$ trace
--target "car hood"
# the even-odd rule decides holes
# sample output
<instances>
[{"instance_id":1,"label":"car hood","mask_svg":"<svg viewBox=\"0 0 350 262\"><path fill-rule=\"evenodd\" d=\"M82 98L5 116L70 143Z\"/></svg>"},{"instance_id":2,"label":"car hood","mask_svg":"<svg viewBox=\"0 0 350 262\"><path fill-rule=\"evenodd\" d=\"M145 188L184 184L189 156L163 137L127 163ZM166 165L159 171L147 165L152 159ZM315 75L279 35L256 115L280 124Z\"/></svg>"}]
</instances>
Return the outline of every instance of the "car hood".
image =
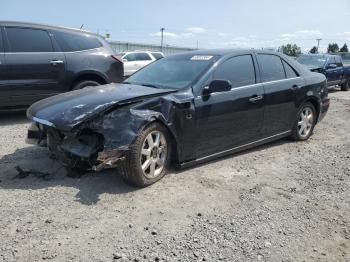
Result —
<instances>
[{"instance_id":1,"label":"car hood","mask_svg":"<svg viewBox=\"0 0 350 262\"><path fill-rule=\"evenodd\" d=\"M171 89L160 89L138 85L124 84L110 84L96 87L90 87L53 96L35 103L27 111L27 117L34 121L46 125L51 126L63 131L69 131L74 127L98 114L107 110L117 105L121 105L156 96L167 94L175 91Z\"/></svg>"}]
</instances>

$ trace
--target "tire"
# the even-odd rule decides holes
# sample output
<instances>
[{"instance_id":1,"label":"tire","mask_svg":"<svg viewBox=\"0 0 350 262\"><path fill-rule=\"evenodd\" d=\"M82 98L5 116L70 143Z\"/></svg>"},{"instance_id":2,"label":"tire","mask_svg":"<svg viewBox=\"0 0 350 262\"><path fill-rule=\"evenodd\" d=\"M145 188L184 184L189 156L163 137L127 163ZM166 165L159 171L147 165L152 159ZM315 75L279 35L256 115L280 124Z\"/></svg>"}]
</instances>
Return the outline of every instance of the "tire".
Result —
<instances>
[{"instance_id":1,"label":"tire","mask_svg":"<svg viewBox=\"0 0 350 262\"><path fill-rule=\"evenodd\" d=\"M314 128L316 124L317 118L316 110L312 103L308 102L304 104L303 104L298 111L293 127L291 138L297 141L304 141L308 139L312 135Z\"/></svg>"},{"instance_id":2,"label":"tire","mask_svg":"<svg viewBox=\"0 0 350 262\"><path fill-rule=\"evenodd\" d=\"M345 83L341 85L341 91L349 91L350 89L350 82L349 84L350 80L349 78Z\"/></svg>"},{"instance_id":3,"label":"tire","mask_svg":"<svg viewBox=\"0 0 350 262\"><path fill-rule=\"evenodd\" d=\"M139 187L146 187L158 181L167 173L168 167L170 165L171 149L171 140L168 131L162 124L154 122L146 127L139 135L129 148L130 149L124 161L122 161L118 167L118 171L122 176L124 181L129 184ZM151 144L147 142L151 140ZM157 141L159 142L157 147ZM154 143L154 146L150 145ZM141 168L143 164L144 168Z\"/></svg>"},{"instance_id":4,"label":"tire","mask_svg":"<svg viewBox=\"0 0 350 262\"><path fill-rule=\"evenodd\" d=\"M73 86L72 90L77 90L82 89L89 86L96 86L100 85L100 83L92 80L85 80L81 81L77 83Z\"/></svg>"}]
</instances>

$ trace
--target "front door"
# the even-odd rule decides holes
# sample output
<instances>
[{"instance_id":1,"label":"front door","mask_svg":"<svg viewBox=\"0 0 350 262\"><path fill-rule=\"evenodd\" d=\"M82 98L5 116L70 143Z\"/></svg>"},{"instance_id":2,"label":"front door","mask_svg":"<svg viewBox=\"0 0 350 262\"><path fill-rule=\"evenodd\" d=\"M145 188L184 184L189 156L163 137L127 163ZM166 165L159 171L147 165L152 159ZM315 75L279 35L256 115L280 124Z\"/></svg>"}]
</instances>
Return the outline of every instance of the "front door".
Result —
<instances>
[{"instance_id":1,"label":"front door","mask_svg":"<svg viewBox=\"0 0 350 262\"><path fill-rule=\"evenodd\" d=\"M44 30L31 28L5 27L5 34L7 41L5 51L5 59L8 71L7 75L8 81L8 85L14 105L29 105L41 99L57 93L64 80L65 74L65 57L63 53L54 50L51 38L48 32Z\"/></svg>"},{"instance_id":2,"label":"front door","mask_svg":"<svg viewBox=\"0 0 350 262\"><path fill-rule=\"evenodd\" d=\"M327 78L328 84L329 86L336 85L337 83L337 81L341 75L341 69L343 68L332 67L331 65L337 66L336 65L335 57L329 57L327 63L326 67L325 74Z\"/></svg>"},{"instance_id":3,"label":"front door","mask_svg":"<svg viewBox=\"0 0 350 262\"><path fill-rule=\"evenodd\" d=\"M263 120L264 98L264 93L262 84L256 84L256 73L252 55L248 54L229 58L218 66L212 77L212 80L229 80L233 86L230 91L214 93L207 95L200 95L195 98L196 131L197 135L196 148L196 158L203 157L252 142L261 138L261 129Z\"/></svg>"}]
</instances>

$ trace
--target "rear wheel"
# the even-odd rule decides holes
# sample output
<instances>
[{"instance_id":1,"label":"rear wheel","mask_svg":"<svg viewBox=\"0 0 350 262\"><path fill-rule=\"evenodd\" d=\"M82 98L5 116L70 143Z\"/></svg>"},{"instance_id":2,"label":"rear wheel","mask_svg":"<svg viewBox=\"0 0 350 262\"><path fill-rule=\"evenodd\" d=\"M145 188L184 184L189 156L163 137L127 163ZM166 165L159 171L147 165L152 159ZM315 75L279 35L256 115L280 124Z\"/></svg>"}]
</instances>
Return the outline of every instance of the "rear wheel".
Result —
<instances>
[{"instance_id":1,"label":"rear wheel","mask_svg":"<svg viewBox=\"0 0 350 262\"><path fill-rule=\"evenodd\" d=\"M315 126L317 117L315 108L311 103L307 102L299 109L293 129L292 133L292 137L294 140L301 141L307 140L312 134L314 127Z\"/></svg>"},{"instance_id":2,"label":"rear wheel","mask_svg":"<svg viewBox=\"0 0 350 262\"><path fill-rule=\"evenodd\" d=\"M126 182L140 187L144 187L153 184L162 178L166 174L170 162L171 148L169 135L167 129L162 125L158 123L152 123L142 131L130 148L129 152L124 161L119 165L118 169Z\"/></svg>"},{"instance_id":3,"label":"rear wheel","mask_svg":"<svg viewBox=\"0 0 350 262\"><path fill-rule=\"evenodd\" d=\"M82 89L89 86L96 86L100 85L100 83L92 80L84 80L79 82L73 86L72 90L77 90Z\"/></svg>"},{"instance_id":4,"label":"rear wheel","mask_svg":"<svg viewBox=\"0 0 350 262\"><path fill-rule=\"evenodd\" d=\"M341 91L349 91L350 89L350 79L348 79L345 83L341 85Z\"/></svg>"}]
</instances>

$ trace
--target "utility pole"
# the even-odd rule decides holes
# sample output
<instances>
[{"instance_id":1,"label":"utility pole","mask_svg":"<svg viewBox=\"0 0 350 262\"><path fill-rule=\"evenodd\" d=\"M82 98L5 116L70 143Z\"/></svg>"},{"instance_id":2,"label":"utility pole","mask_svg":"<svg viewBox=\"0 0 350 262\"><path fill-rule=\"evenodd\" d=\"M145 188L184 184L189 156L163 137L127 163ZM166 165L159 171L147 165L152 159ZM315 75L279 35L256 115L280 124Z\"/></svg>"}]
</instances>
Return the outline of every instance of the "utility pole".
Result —
<instances>
[{"instance_id":1,"label":"utility pole","mask_svg":"<svg viewBox=\"0 0 350 262\"><path fill-rule=\"evenodd\" d=\"M160 29L161 33L161 50L163 53L163 46L164 32L165 28L162 28Z\"/></svg>"},{"instance_id":2,"label":"utility pole","mask_svg":"<svg viewBox=\"0 0 350 262\"><path fill-rule=\"evenodd\" d=\"M322 39L320 38L315 40L317 41L317 49L316 53L319 53L318 49L319 51L319 44Z\"/></svg>"},{"instance_id":3,"label":"utility pole","mask_svg":"<svg viewBox=\"0 0 350 262\"><path fill-rule=\"evenodd\" d=\"M199 48L199 41L197 39L196 46L197 51Z\"/></svg>"}]
</instances>

